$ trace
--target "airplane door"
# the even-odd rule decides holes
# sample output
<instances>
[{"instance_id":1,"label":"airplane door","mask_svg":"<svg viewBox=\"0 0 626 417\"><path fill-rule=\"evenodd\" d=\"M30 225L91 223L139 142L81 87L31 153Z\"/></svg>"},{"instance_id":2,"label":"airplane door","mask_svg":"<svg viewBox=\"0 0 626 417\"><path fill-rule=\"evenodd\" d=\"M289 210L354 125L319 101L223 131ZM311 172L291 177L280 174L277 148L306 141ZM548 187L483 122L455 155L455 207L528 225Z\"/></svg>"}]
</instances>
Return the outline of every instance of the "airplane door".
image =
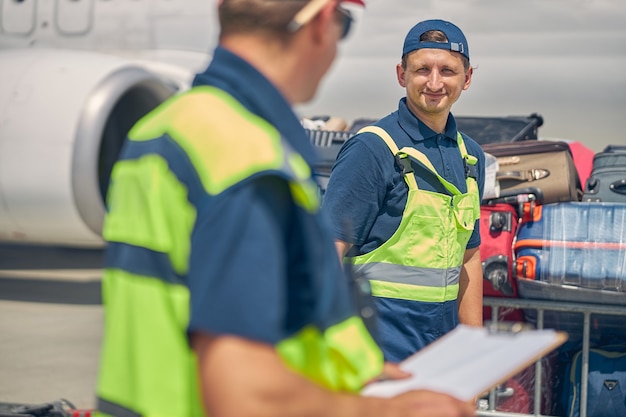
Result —
<instances>
[{"instance_id":1,"label":"airplane door","mask_svg":"<svg viewBox=\"0 0 626 417\"><path fill-rule=\"evenodd\" d=\"M0 10L0 20L1 30L3 33L15 35L28 35L34 31L35 25L36 0L0 0L2 6Z\"/></svg>"},{"instance_id":2,"label":"airplane door","mask_svg":"<svg viewBox=\"0 0 626 417\"><path fill-rule=\"evenodd\" d=\"M93 0L55 0L55 22L59 33L66 35L81 35L90 31L92 25L93 13Z\"/></svg>"}]
</instances>

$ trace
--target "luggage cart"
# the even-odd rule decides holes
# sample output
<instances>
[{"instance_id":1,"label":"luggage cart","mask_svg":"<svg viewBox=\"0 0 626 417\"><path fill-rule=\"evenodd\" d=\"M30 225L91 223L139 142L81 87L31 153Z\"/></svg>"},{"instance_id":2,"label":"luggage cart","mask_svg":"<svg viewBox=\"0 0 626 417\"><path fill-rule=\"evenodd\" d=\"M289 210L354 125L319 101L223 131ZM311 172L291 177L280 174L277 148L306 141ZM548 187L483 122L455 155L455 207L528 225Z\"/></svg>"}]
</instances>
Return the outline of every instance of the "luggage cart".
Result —
<instances>
[{"instance_id":1,"label":"luggage cart","mask_svg":"<svg viewBox=\"0 0 626 417\"><path fill-rule=\"evenodd\" d=\"M498 308L509 308L536 311L536 329L544 329L544 312L553 312L577 313L582 315L582 336L581 341L582 345L581 378L580 417L587 417L587 405L588 379L582 375L588 375L589 369L590 330L592 316L596 315L622 317L626 316L626 305L604 305L587 303L563 301L549 301L525 299L519 299L484 297L484 305L492 307L492 314L491 319L493 323L498 323ZM541 415L541 390L542 372L541 359L535 363L535 374L533 414L524 414L496 411L496 388L492 389L489 393L488 410L477 410L477 416L486 417L519 417L523 416L544 417L563 417ZM553 327L557 330L562 330L557 327Z\"/></svg>"}]
</instances>

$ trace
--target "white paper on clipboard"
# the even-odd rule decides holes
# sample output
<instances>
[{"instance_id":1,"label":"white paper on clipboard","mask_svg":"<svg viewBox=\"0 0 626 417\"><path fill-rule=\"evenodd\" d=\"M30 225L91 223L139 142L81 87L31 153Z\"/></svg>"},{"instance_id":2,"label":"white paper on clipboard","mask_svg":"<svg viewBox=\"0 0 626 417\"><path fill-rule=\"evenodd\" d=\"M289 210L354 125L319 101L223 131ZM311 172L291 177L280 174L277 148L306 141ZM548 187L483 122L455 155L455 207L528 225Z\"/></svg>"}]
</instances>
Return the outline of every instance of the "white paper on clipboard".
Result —
<instances>
[{"instance_id":1,"label":"white paper on clipboard","mask_svg":"<svg viewBox=\"0 0 626 417\"><path fill-rule=\"evenodd\" d=\"M427 389L448 394L466 402L474 399L499 383L505 381L560 345L567 340L567 334L550 329L519 331L521 332L491 331L485 327L474 327L459 325L452 331L400 363L402 369L412 374L411 378L372 383L364 388L360 394L368 396L390 397L412 389Z\"/></svg>"}]
</instances>

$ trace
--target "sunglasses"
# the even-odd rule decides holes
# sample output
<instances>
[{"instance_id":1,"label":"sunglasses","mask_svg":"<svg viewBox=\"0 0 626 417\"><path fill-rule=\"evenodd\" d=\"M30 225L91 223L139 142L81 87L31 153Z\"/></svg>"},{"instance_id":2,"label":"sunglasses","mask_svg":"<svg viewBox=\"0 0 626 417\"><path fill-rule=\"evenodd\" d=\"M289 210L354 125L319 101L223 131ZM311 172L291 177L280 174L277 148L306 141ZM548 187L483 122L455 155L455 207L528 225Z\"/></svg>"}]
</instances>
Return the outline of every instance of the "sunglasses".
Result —
<instances>
[{"instance_id":1,"label":"sunglasses","mask_svg":"<svg viewBox=\"0 0 626 417\"><path fill-rule=\"evenodd\" d=\"M292 21L289 23L288 28L291 32L295 32L301 27L313 19L328 2L330 0L312 0L305 5L294 17ZM336 10L341 16L341 23L342 31L340 39L345 39L349 33L351 28L353 19L351 13L347 10L337 5Z\"/></svg>"},{"instance_id":2,"label":"sunglasses","mask_svg":"<svg viewBox=\"0 0 626 417\"><path fill-rule=\"evenodd\" d=\"M349 11L339 6L335 10L341 15L341 24L342 30L340 38L342 40L346 38L350 32L352 25L353 20L352 15Z\"/></svg>"}]
</instances>

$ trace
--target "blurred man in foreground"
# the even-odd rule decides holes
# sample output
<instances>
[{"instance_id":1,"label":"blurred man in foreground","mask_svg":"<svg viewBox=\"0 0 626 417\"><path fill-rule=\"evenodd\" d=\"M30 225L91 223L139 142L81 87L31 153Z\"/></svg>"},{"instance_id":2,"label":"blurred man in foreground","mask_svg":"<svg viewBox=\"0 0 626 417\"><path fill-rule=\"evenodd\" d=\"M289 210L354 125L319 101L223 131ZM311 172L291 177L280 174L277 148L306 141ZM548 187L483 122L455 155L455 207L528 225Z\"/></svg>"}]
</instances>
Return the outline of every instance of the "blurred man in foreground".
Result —
<instances>
[{"instance_id":1,"label":"blurred man in foreground","mask_svg":"<svg viewBox=\"0 0 626 417\"><path fill-rule=\"evenodd\" d=\"M352 20L343 0L224 0L219 3L220 41L207 70L197 76L192 90L172 98L141 120L130 132L129 141L113 171L104 234L108 243L103 286L106 325L98 388L98 410L103 414L115 416L371 416L469 416L474 407L442 394L415 390L390 399L358 396L360 388L383 371L383 356L355 312L327 224L320 216L317 187L310 175L315 154L291 106L310 100L335 57L339 40L347 34Z\"/></svg>"}]
</instances>

